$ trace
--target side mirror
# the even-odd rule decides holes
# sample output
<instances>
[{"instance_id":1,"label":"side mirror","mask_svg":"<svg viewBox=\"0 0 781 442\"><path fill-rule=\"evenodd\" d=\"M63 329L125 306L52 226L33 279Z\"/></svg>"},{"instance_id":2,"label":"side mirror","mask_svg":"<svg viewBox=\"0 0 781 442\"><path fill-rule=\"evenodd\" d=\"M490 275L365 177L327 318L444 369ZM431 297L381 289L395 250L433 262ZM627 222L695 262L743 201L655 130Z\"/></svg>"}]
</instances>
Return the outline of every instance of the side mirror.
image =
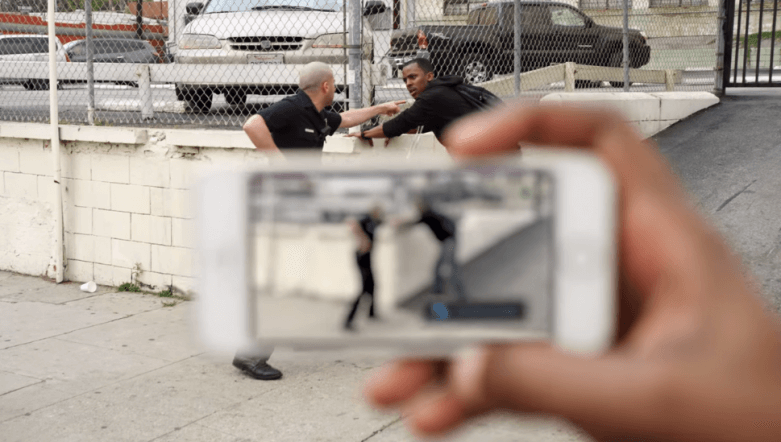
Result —
<instances>
[{"instance_id":1,"label":"side mirror","mask_svg":"<svg viewBox=\"0 0 781 442\"><path fill-rule=\"evenodd\" d=\"M370 0L365 3L364 9L363 16L368 16L378 14L385 12L387 8L384 2L376 0Z\"/></svg>"},{"instance_id":2,"label":"side mirror","mask_svg":"<svg viewBox=\"0 0 781 442\"><path fill-rule=\"evenodd\" d=\"M192 3L188 3L186 6L186 13L192 15L198 15L201 11L203 8L203 3L198 2L194 2Z\"/></svg>"}]
</instances>

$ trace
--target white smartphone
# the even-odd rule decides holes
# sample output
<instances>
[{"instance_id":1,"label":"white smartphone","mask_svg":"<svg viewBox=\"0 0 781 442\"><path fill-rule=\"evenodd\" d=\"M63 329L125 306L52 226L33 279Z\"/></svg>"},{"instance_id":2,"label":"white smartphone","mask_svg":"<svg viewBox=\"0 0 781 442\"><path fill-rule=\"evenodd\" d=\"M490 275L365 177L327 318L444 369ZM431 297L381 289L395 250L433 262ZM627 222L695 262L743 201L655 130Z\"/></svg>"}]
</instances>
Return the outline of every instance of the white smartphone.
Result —
<instances>
[{"instance_id":1,"label":"white smartphone","mask_svg":"<svg viewBox=\"0 0 781 442\"><path fill-rule=\"evenodd\" d=\"M257 342L300 348L332 348L361 345L394 347L408 353L443 355L475 343L546 340L575 352L600 352L612 343L616 318L616 191L611 175L596 157L580 152L560 150L466 162L438 159L407 161L382 158L324 164L321 159L299 158L263 168L215 172L202 178L198 189L199 283L197 305L199 331L204 342L212 348L231 349Z\"/></svg>"}]
</instances>

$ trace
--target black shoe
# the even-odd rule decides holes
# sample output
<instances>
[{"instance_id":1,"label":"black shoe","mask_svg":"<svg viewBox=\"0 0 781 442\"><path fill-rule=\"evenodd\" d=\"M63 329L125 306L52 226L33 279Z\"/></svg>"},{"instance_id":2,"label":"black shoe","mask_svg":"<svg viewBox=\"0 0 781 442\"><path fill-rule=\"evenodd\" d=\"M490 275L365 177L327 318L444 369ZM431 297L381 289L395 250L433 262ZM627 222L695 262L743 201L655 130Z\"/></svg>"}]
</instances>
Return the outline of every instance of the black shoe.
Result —
<instances>
[{"instance_id":1,"label":"black shoe","mask_svg":"<svg viewBox=\"0 0 781 442\"><path fill-rule=\"evenodd\" d=\"M273 380L280 379L282 375L281 371L271 366L266 361L257 361L250 359L239 358L237 355L234 359L232 364L237 368L244 371L249 375L256 379L263 380Z\"/></svg>"},{"instance_id":2,"label":"black shoe","mask_svg":"<svg viewBox=\"0 0 781 442\"><path fill-rule=\"evenodd\" d=\"M344 327L345 330L350 332L354 332L356 331L354 327L351 322L349 322L345 324Z\"/></svg>"}]
</instances>

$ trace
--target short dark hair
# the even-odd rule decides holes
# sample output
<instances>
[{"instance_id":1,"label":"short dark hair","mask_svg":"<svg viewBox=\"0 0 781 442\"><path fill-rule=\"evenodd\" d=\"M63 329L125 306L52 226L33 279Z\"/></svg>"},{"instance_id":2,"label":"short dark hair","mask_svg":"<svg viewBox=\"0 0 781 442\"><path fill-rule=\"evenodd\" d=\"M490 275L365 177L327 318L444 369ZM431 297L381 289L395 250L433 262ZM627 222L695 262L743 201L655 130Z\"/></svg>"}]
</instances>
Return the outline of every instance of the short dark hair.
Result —
<instances>
[{"instance_id":1,"label":"short dark hair","mask_svg":"<svg viewBox=\"0 0 781 442\"><path fill-rule=\"evenodd\" d=\"M432 63L426 58L419 57L413 59L406 62L402 65L402 69L413 64L417 64L423 71L426 74L434 71Z\"/></svg>"}]
</instances>

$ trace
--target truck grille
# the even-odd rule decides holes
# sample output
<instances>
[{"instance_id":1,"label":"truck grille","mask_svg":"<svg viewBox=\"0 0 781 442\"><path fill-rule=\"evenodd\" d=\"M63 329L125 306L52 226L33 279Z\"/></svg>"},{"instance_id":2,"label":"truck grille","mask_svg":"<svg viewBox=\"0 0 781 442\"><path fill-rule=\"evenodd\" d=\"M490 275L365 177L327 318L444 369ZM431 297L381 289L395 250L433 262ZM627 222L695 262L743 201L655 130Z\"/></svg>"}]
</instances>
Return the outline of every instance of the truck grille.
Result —
<instances>
[{"instance_id":1,"label":"truck grille","mask_svg":"<svg viewBox=\"0 0 781 442\"><path fill-rule=\"evenodd\" d=\"M228 39L231 49L239 51L252 51L256 52L275 51L294 51L300 49L302 45L303 37L264 36L258 36L256 37L237 37Z\"/></svg>"}]
</instances>

